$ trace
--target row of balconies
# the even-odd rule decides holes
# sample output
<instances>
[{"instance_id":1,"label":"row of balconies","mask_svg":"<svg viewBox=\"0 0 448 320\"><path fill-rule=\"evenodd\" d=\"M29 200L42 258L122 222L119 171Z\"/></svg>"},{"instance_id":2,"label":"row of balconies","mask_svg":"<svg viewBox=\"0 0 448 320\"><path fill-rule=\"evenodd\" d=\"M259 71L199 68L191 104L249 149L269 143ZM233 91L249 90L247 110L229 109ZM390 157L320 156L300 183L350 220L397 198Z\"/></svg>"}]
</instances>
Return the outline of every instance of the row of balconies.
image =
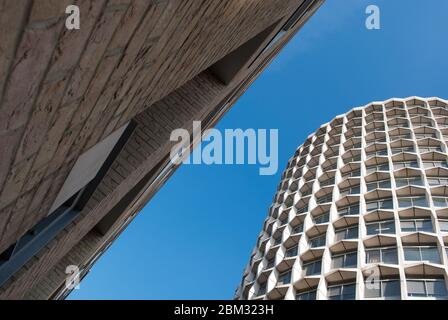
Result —
<instances>
[{"instance_id":1,"label":"row of balconies","mask_svg":"<svg viewBox=\"0 0 448 320\"><path fill-rule=\"evenodd\" d=\"M327 282L340 282L338 275L345 273L345 278L349 275L356 276L356 270L368 271L377 268L386 268L388 278L399 278L401 267L407 276L416 277L425 275L431 277L442 277L447 273L442 264L442 258L438 247L429 245L421 246L412 246L404 245L403 247L387 246L376 248L367 248L363 251L358 251L356 246L343 253L333 253L329 251L310 261L296 260L298 251L288 255L291 250L287 251L281 263L276 265L272 261L255 276L251 273L243 280L242 287L246 289L254 284L263 290L263 284L271 282L271 289L275 287L288 286L292 283L295 288L300 287L301 283L309 283L323 276ZM364 298L374 298L370 294ZM372 275L367 272L367 276Z\"/></svg>"},{"instance_id":2,"label":"row of balconies","mask_svg":"<svg viewBox=\"0 0 448 320\"><path fill-rule=\"evenodd\" d=\"M337 300L372 299L376 300L409 299L421 299L444 300L448 299L448 295L446 287L446 281L444 277L423 277L409 276L401 280L399 276L388 276L372 281L368 277L364 277L362 284L357 284L355 279L350 279L342 283L336 284L329 283L325 285L325 281L318 279L314 279L311 286L307 285L304 289L289 288L287 282L288 278L285 275L285 284L279 284L277 288L266 295L266 285L260 285L256 294L252 293L252 298L258 300L268 296L271 299L277 299L294 298L298 300ZM324 290L318 289L323 282ZM287 290L290 289L291 295Z\"/></svg>"},{"instance_id":3,"label":"row of balconies","mask_svg":"<svg viewBox=\"0 0 448 320\"><path fill-rule=\"evenodd\" d=\"M448 117L436 117L435 119L424 117L415 117L408 120L405 118L399 117L387 121L387 132L391 132L391 136L397 136L397 129L401 130L413 128L418 133L422 133L423 129L433 130L440 129L445 132L448 127ZM343 132L344 132L343 136L347 139L363 136L362 129L364 126L367 135L373 135L373 133L386 132L386 123L381 120L376 120L363 126L361 123L354 123L353 126L345 125L345 131L342 125L329 131L328 134L327 146L333 146L339 142ZM324 144L327 134L317 136L313 143L306 146L302 145L298 150L293 158L302 157L310 152L311 148L314 149Z\"/></svg>"},{"instance_id":4,"label":"row of balconies","mask_svg":"<svg viewBox=\"0 0 448 320\"><path fill-rule=\"evenodd\" d=\"M343 144L345 152L340 156L345 159L361 153L359 149L367 148L365 151L368 155L376 151L388 150L388 145L393 152L392 154L403 152L400 148L409 148L413 147L415 149L404 150L407 152L416 152L416 146L409 133L401 133L406 131L400 130L401 134L396 136L392 136L389 143L386 143L386 137L381 137L377 131L376 133L379 138L367 140L367 144L364 148L362 145L360 136L355 136L351 137ZM323 145L320 145L312 150L310 154L303 155L293 166L291 163L290 170L285 170L285 176L282 178L286 178L292 168L295 167L299 168L307 164L309 167L317 163L319 158L322 153L322 149ZM418 148L435 148L437 147L441 149L434 151L441 152L444 150L444 144L441 140L437 139L435 134L429 133L424 133L416 136ZM325 161L326 160L339 155L339 151L340 141L335 141L335 145L328 146L327 152L323 152ZM334 137L330 139L335 139L338 137ZM306 161L309 155L310 159ZM443 136L444 140L447 137Z\"/></svg>"},{"instance_id":5,"label":"row of balconies","mask_svg":"<svg viewBox=\"0 0 448 320\"><path fill-rule=\"evenodd\" d=\"M372 162L378 161L382 158L386 157L390 154L396 162L399 158L408 159L417 159L418 154L416 148L411 140L401 140L391 144L390 153L388 150L388 146L385 144L377 144L371 145L363 149L359 148L347 150L343 155L339 156L338 154L320 159L320 155L312 157L308 162L303 162L285 171L286 173L283 177L279 185L280 185L292 178L298 178L302 176L304 169L312 170L313 169L317 169L320 164L325 171L337 169L338 165L338 159L341 158L343 166L348 165L354 162L358 162L362 161L362 154L366 153L366 159L363 161ZM419 146L419 153L423 159L431 160L436 158L446 160L446 155L443 153L445 148L443 144L432 139L427 139L427 141L423 141ZM387 162L386 159L382 160Z\"/></svg>"},{"instance_id":6,"label":"row of balconies","mask_svg":"<svg viewBox=\"0 0 448 320\"><path fill-rule=\"evenodd\" d=\"M346 125L351 126L362 126L363 110L366 115L365 118L367 123L384 118L384 112L381 105L377 105L374 109L368 107L364 109L353 110L344 115L347 119ZM330 129L328 133L334 134L343 123L343 117L338 117L328 124L324 125L316 131L314 136L318 139L325 135L327 132L327 127ZM408 106L407 110L410 115L430 116L429 109L426 108L426 103L422 101L420 105L416 105ZM434 104L429 106L433 115L440 116L448 115L447 104L439 101ZM386 116L390 117L393 116L402 116L406 117L406 113L404 105L398 105L386 108ZM312 136L307 139L303 145L305 147L311 144L313 136Z\"/></svg>"},{"instance_id":7,"label":"row of balconies","mask_svg":"<svg viewBox=\"0 0 448 320\"><path fill-rule=\"evenodd\" d=\"M259 240L253 259L257 260L267 256L271 256L282 245L287 249L294 247L301 241L304 248L317 248L326 244L334 244L344 240L350 240L358 238L368 239L368 243L375 242L371 236L387 236L391 235L404 236L404 241L408 242L418 240L415 235L409 235L415 233L424 233L426 237L432 241L437 241L435 234L445 234L444 239L444 245L448 240L448 216L446 211L442 217L432 216L429 211L416 212L412 209L401 213L397 213L397 218L392 211L380 211L376 210L371 212L365 216L349 215L341 217L337 216L331 219L329 214L325 212L315 217L308 215L297 216L288 223L284 224L280 224L274 223L274 228L264 233ZM360 223L362 216L365 223ZM418 217L414 216L418 213Z\"/></svg>"},{"instance_id":8,"label":"row of balconies","mask_svg":"<svg viewBox=\"0 0 448 320\"><path fill-rule=\"evenodd\" d=\"M247 284L252 284L255 280L263 282L272 275L276 278L280 285L284 284L282 279L287 274L292 272L293 270L297 271L295 283L303 278L309 279L321 274L328 275L340 270L353 268L360 269L371 268L375 264L380 264L395 268L395 272L398 276L398 265L403 265L405 269L416 273L416 265L420 264L429 265L435 267L437 271L443 270L442 263L443 250L446 251L446 247L434 245L434 242L425 243L417 246L414 242L408 243L403 242L403 246L398 247L396 242L394 243L390 241L381 247L376 246L370 247L371 243L364 243L365 250L358 251L357 241L351 243L351 247L347 248L342 248L335 246L329 246L329 250L325 251L323 242L319 244L321 249L309 248L298 258L299 250L297 245L286 250L286 251L271 257L263 259L264 263L259 266L257 276L252 273L245 278ZM275 259L280 260L279 264L275 265ZM314 255L308 255L309 251L314 251ZM350 242L346 242L345 247L349 246ZM360 260L358 262L358 252L360 256ZM257 261L253 264L258 266Z\"/></svg>"},{"instance_id":9,"label":"row of balconies","mask_svg":"<svg viewBox=\"0 0 448 320\"><path fill-rule=\"evenodd\" d=\"M440 177L444 177L448 176L448 165L446 160L440 160L440 157L433 157L419 161L418 157L407 157L405 161L399 161L393 158L391 160L393 167L393 172L394 180L398 181L397 186L408 179L413 178L419 178L423 181L424 175L420 168L424 169L428 180ZM337 171L337 168L330 167L322 168L322 173L317 180L316 187L320 186L321 190L333 185L338 184L339 189L344 189L360 183L354 179L360 180L361 176L361 162L346 164ZM282 184L280 189L274 199L274 202L281 203L292 197L291 194L299 193L302 198L312 194L316 179L319 173L317 169L309 169L302 177L288 181ZM387 179L391 180L390 171L389 158L382 159L378 158L365 161L364 165L366 169L364 180L369 184ZM336 177L340 172L340 178ZM319 189L315 193L320 193Z\"/></svg>"}]
</instances>

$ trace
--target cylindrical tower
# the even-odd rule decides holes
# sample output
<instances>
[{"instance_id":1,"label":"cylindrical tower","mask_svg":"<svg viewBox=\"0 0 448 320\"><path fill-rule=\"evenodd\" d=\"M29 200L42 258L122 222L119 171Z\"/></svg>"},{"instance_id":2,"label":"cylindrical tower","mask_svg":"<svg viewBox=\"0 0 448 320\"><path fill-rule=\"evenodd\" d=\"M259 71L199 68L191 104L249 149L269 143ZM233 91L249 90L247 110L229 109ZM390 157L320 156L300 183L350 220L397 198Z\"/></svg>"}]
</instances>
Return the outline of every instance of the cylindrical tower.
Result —
<instances>
[{"instance_id":1,"label":"cylindrical tower","mask_svg":"<svg viewBox=\"0 0 448 320\"><path fill-rule=\"evenodd\" d=\"M448 278L448 101L437 98L412 97L405 99L392 99L382 102L375 102L352 110L323 125L303 143L289 161L266 219L236 294L236 299L287 299L310 300L381 299L447 299Z\"/></svg>"}]
</instances>

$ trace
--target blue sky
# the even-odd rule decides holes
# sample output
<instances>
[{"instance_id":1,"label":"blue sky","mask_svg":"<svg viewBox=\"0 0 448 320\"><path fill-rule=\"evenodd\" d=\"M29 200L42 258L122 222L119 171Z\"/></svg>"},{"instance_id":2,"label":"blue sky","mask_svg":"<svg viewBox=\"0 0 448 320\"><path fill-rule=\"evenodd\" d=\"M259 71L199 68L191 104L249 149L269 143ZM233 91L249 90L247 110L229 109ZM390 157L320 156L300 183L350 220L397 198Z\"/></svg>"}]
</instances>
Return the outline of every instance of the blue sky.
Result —
<instances>
[{"instance_id":1,"label":"blue sky","mask_svg":"<svg viewBox=\"0 0 448 320\"><path fill-rule=\"evenodd\" d=\"M447 75L448 71L448 0L327 0L322 7L219 123L217 129L234 128L279 128L279 172L272 176L260 176L256 165L182 165L120 237L101 258L81 284L81 288L71 294L70 299L231 299L238 284L267 212L286 162L306 137L322 124L354 107L363 105L371 101L384 100L392 97L421 96L438 96L448 99ZM381 11L381 30L367 30L364 25L366 17L365 10L368 4L378 5Z\"/></svg>"}]
</instances>

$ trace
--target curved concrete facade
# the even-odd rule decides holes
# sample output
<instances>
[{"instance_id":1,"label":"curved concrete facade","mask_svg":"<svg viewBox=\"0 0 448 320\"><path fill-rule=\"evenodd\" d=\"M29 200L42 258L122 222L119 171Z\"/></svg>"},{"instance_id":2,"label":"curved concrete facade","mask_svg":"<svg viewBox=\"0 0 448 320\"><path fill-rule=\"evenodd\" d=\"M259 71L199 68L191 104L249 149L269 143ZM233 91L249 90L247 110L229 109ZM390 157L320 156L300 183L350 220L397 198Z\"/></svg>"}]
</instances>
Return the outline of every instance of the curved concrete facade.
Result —
<instances>
[{"instance_id":1,"label":"curved concrete facade","mask_svg":"<svg viewBox=\"0 0 448 320\"><path fill-rule=\"evenodd\" d=\"M247 267L236 295L237 299L339 300L352 299L447 299L448 243L448 101L437 98L410 97L371 103L363 107L355 108L323 125L303 143L289 161Z\"/></svg>"}]
</instances>

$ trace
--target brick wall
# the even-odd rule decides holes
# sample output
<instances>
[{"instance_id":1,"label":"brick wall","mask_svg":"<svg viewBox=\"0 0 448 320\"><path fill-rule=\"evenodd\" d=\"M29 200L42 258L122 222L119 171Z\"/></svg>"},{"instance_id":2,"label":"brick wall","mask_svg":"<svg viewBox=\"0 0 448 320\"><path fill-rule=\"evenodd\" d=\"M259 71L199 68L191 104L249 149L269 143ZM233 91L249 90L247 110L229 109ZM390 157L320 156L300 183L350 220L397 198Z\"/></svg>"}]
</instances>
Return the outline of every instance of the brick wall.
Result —
<instances>
[{"instance_id":1,"label":"brick wall","mask_svg":"<svg viewBox=\"0 0 448 320\"><path fill-rule=\"evenodd\" d=\"M46 215L57 193L78 156L153 103L166 95L265 28L273 21L290 12L297 1L277 1L257 0L245 1L197 0L193 1L175 0L164 1L136 0L84 0L70 1L34 0L1 0L0 5L0 46L0 87L2 91L0 106L0 150L3 155L0 164L0 251L4 250L30 227ZM64 27L66 5L74 2L81 7L81 30L68 30Z\"/></svg>"},{"instance_id":2,"label":"brick wall","mask_svg":"<svg viewBox=\"0 0 448 320\"><path fill-rule=\"evenodd\" d=\"M0 290L0 298L21 298L24 293L38 283L41 278L77 243L91 230L112 207L158 163L168 154L173 143L168 140L172 130L181 127L191 131L193 119L201 119L216 105L226 87L207 73L202 73L177 90L172 93L135 118L138 125L124 149L119 155L78 218L50 243L31 261L18 273L11 278Z\"/></svg>"}]
</instances>

